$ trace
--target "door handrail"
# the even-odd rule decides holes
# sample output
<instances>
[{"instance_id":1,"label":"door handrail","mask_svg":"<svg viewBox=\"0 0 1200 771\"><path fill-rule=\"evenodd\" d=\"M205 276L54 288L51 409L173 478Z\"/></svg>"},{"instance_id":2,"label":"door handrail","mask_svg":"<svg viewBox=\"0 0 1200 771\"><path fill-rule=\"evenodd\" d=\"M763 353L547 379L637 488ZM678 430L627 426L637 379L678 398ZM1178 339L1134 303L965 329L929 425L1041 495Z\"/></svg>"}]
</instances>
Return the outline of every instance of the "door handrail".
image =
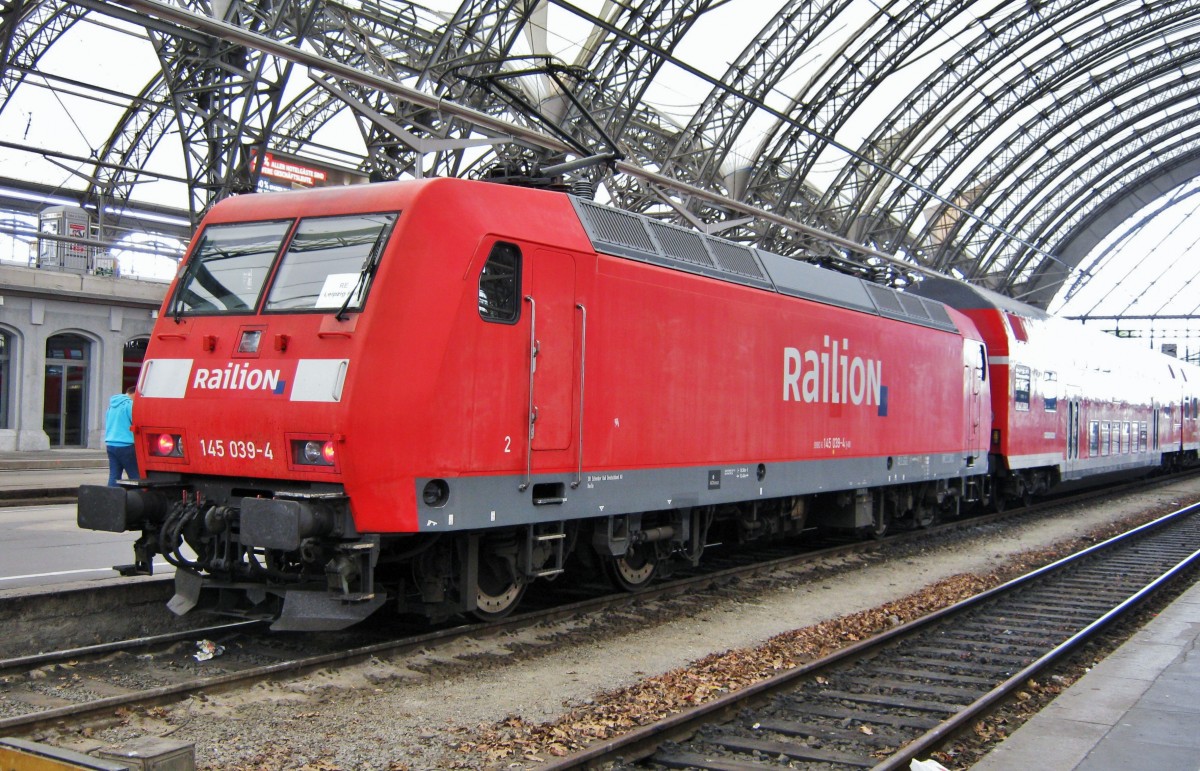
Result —
<instances>
[{"instance_id":1,"label":"door handrail","mask_svg":"<svg viewBox=\"0 0 1200 771\"><path fill-rule=\"evenodd\" d=\"M582 313L580 368L579 401L578 433L576 439L578 447L577 479L571 484L571 488L577 488L581 484L583 459L583 430L585 398L586 350L587 324L587 312L585 306L579 302L574 306Z\"/></svg>"},{"instance_id":2,"label":"door handrail","mask_svg":"<svg viewBox=\"0 0 1200 771\"><path fill-rule=\"evenodd\" d=\"M538 354L538 344L536 336L536 304L532 295L525 295L524 300L530 304L530 353L528 399L528 420L525 480L520 484L518 489L522 492L529 488L531 481L532 441L535 429L536 413L534 405L534 375L536 368L536 358Z\"/></svg>"}]
</instances>

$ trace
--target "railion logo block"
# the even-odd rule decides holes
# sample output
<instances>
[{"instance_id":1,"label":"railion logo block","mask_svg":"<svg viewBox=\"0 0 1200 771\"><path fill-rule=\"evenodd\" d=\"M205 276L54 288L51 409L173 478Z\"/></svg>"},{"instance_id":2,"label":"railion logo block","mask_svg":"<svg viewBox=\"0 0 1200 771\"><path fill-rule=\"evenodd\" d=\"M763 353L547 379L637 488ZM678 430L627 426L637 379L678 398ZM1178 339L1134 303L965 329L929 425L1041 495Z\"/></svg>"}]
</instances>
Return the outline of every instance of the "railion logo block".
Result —
<instances>
[{"instance_id":1,"label":"railion logo block","mask_svg":"<svg viewBox=\"0 0 1200 771\"><path fill-rule=\"evenodd\" d=\"M882 383L882 362L878 359L870 359L851 355L849 338L831 340L826 334L821 349L802 350L792 347L784 347L783 388L783 400L810 403L878 405L882 416L886 414L886 388Z\"/></svg>"},{"instance_id":2,"label":"railion logo block","mask_svg":"<svg viewBox=\"0 0 1200 771\"><path fill-rule=\"evenodd\" d=\"M223 368L195 368L190 388L195 390L264 391L282 395L287 383L281 377L281 371L276 369L253 368L247 363L239 364L230 362Z\"/></svg>"}]
</instances>

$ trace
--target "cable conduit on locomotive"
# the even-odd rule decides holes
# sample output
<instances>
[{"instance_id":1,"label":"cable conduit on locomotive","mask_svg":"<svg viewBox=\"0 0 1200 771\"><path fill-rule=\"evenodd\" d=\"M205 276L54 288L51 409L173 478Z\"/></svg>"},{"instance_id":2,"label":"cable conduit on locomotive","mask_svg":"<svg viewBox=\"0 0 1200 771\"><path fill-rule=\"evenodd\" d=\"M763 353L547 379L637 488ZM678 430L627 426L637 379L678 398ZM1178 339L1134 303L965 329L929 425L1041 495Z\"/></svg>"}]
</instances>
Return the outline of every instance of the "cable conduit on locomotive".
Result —
<instances>
[{"instance_id":1,"label":"cable conduit on locomotive","mask_svg":"<svg viewBox=\"0 0 1200 771\"><path fill-rule=\"evenodd\" d=\"M148 572L154 554L163 553L178 567L174 610L204 609L274 619L274 629L337 629L384 607L436 617L468 611L489 619L509 613L535 579L570 580L571 569L608 573L619 586L637 590L678 560L696 563L709 542L793 535L813 526L881 534L893 526L923 527L968 505L997 505L1064 485L1196 459L1198 369L1096 336L1082 351L1075 326L966 284L930 279L906 293L558 192L450 178L232 198L213 206L160 313L135 398L136 448L147 479L120 488L81 487L79 526L117 532L140 529L130 573Z\"/></svg>"}]
</instances>

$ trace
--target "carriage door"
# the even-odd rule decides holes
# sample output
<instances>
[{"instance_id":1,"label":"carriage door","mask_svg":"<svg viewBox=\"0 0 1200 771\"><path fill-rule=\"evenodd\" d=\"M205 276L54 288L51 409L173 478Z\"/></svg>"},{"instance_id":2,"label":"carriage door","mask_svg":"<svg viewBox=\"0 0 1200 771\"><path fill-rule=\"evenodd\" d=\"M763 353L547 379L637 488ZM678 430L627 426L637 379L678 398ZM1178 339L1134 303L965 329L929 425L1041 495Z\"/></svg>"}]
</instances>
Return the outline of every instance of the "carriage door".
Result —
<instances>
[{"instance_id":1,"label":"carriage door","mask_svg":"<svg viewBox=\"0 0 1200 771\"><path fill-rule=\"evenodd\" d=\"M1068 401L1068 414L1067 418L1068 422L1068 460L1075 460L1079 458L1080 422L1080 404L1078 399L1073 398Z\"/></svg>"},{"instance_id":2,"label":"carriage door","mask_svg":"<svg viewBox=\"0 0 1200 771\"><path fill-rule=\"evenodd\" d=\"M574 431L574 414L577 368L575 351L577 310L575 306L575 265L571 255L545 250L536 250L529 261L531 277L530 290L525 299L531 327L530 449L534 452L567 450L571 447ZM537 465L538 457L535 453L531 460ZM542 462L555 462L546 457Z\"/></svg>"}]
</instances>

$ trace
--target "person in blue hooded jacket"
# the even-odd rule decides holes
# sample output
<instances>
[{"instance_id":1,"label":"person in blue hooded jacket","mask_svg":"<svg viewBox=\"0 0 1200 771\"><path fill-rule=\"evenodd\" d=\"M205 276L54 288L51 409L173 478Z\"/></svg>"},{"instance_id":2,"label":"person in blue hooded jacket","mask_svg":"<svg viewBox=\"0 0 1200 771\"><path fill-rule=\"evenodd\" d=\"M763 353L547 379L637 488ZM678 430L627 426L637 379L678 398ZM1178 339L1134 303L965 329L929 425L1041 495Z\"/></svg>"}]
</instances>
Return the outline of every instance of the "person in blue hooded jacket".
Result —
<instances>
[{"instance_id":1,"label":"person in blue hooded jacket","mask_svg":"<svg viewBox=\"0 0 1200 771\"><path fill-rule=\"evenodd\" d=\"M135 388L129 387L125 393L112 396L105 420L105 441L109 464L109 473L108 486L117 486L117 480L121 478L123 470L130 480L139 478L139 474L132 430L132 396Z\"/></svg>"}]
</instances>

